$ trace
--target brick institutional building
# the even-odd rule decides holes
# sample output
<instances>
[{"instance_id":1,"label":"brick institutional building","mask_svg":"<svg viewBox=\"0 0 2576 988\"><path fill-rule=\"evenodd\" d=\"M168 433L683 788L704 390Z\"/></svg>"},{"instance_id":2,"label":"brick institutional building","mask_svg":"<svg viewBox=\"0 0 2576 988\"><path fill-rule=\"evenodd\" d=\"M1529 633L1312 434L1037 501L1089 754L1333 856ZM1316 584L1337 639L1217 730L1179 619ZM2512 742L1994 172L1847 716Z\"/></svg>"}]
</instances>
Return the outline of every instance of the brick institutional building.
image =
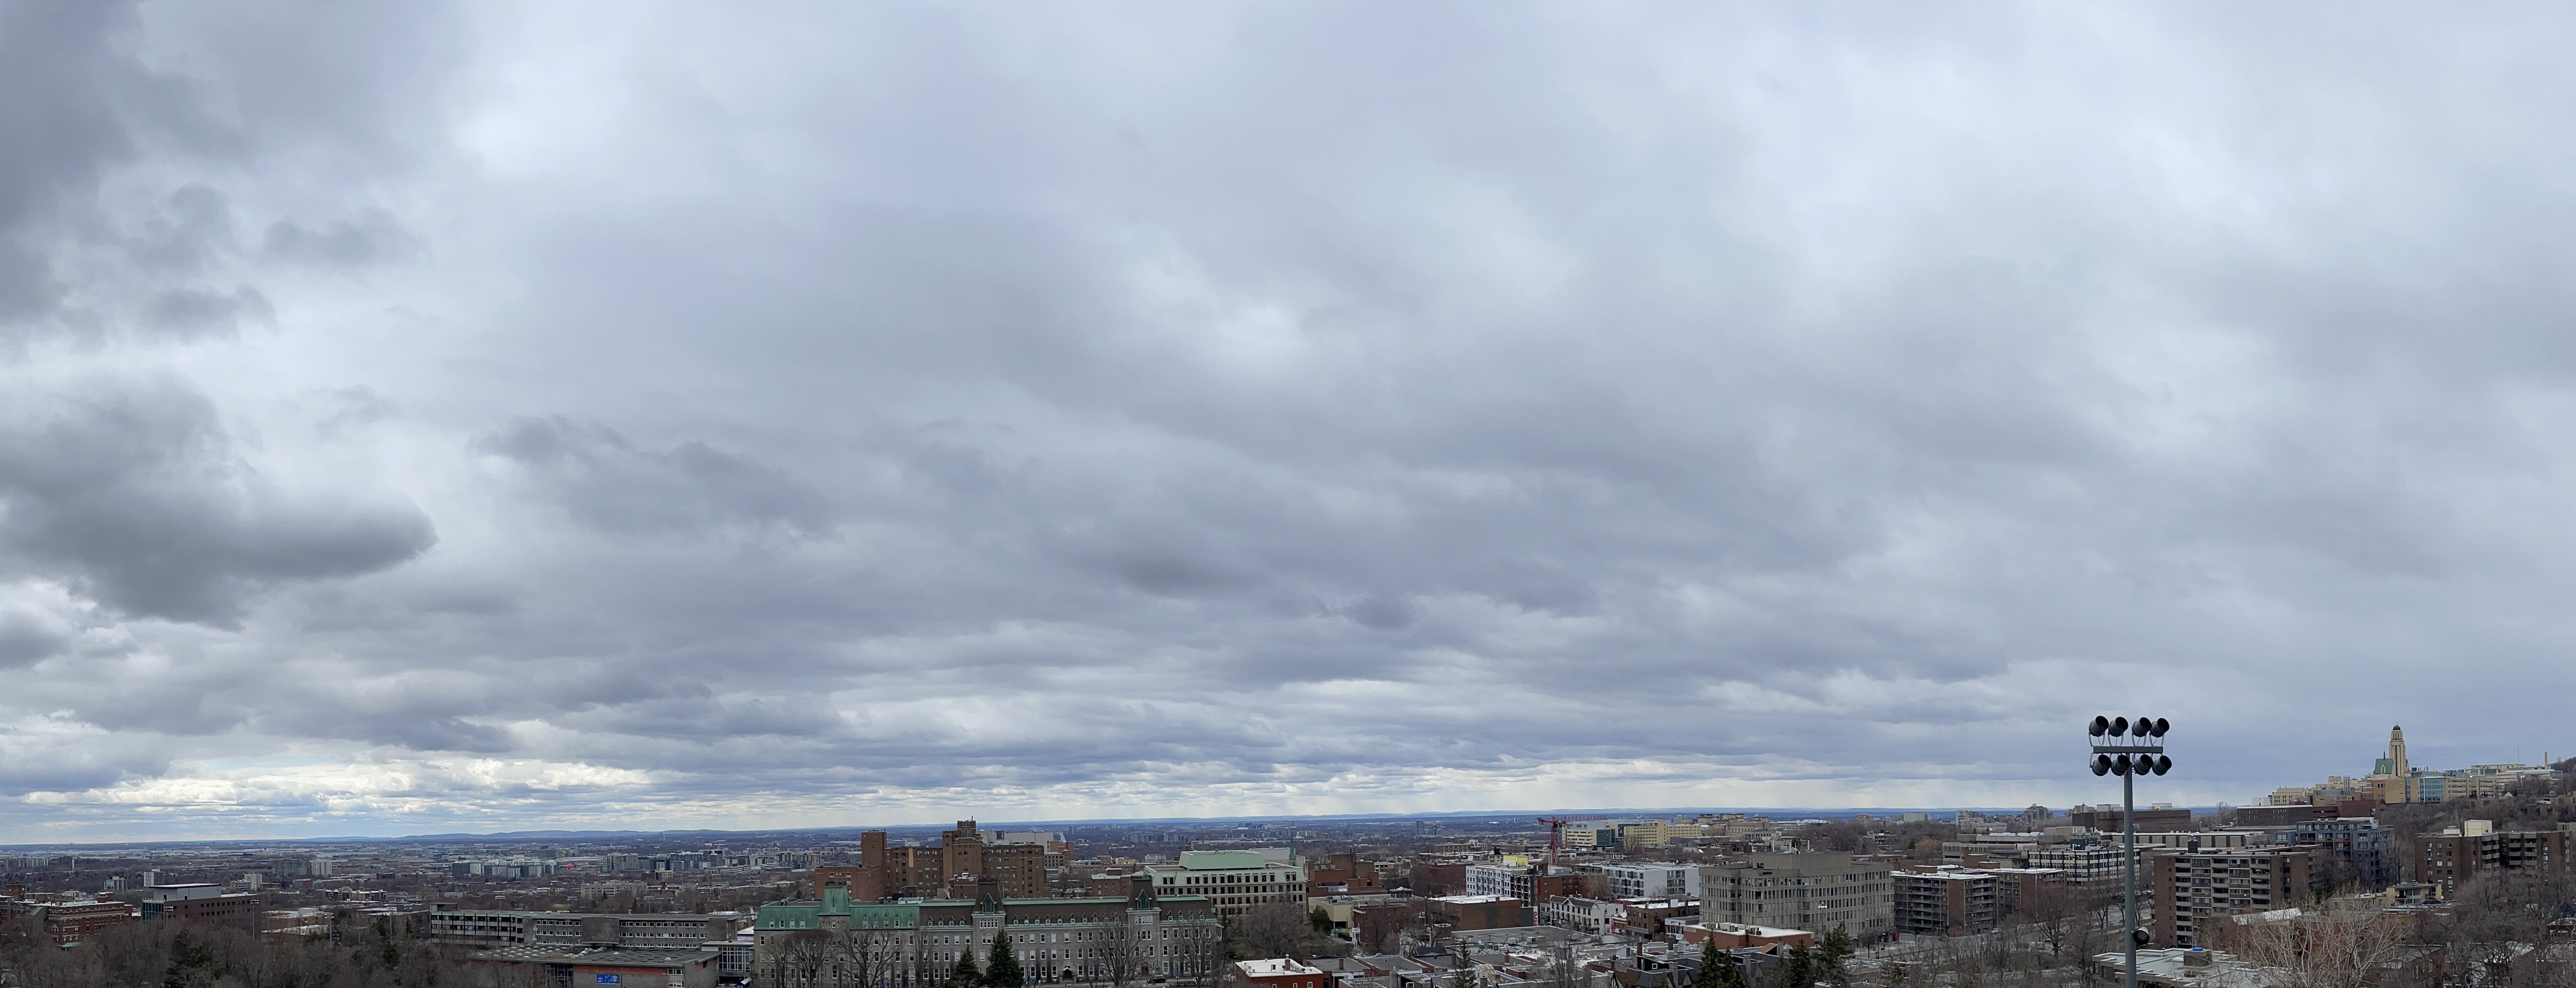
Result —
<instances>
[{"instance_id":1,"label":"brick institutional building","mask_svg":"<svg viewBox=\"0 0 2576 988\"><path fill-rule=\"evenodd\" d=\"M91 901L66 903L29 901L21 899L0 899L0 918L17 919L32 917L41 923L45 935L56 945L65 945L85 941L103 930L130 922L136 918L134 906L119 901Z\"/></svg>"},{"instance_id":2,"label":"brick institutional building","mask_svg":"<svg viewBox=\"0 0 2576 988\"><path fill-rule=\"evenodd\" d=\"M861 863L855 866L829 866L816 868L815 891L818 898L825 887L844 887L853 901L869 902L908 897L939 898L952 895L952 886L963 877L969 889L977 881L997 882L1005 899L1036 899L1048 894L1044 844L988 842L971 819L944 833L940 847L889 847L885 831L866 831L861 836Z\"/></svg>"},{"instance_id":3,"label":"brick institutional building","mask_svg":"<svg viewBox=\"0 0 2576 988\"><path fill-rule=\"evenodd\" d=\"M1206 896L1163 896L1138 875L1128 897L1008 899L993 880L982 881L974 898L859 903L844 885L827 885L818 899L763 904L754 923L754 981L773 988L811 988L843 984L913 988L941 984L964 956L982 966L996 938L1007 938L1025 976L1035 983L1170 980L1214 981L1224 960L1221 922Z\"/></svg>"}]
</instances>

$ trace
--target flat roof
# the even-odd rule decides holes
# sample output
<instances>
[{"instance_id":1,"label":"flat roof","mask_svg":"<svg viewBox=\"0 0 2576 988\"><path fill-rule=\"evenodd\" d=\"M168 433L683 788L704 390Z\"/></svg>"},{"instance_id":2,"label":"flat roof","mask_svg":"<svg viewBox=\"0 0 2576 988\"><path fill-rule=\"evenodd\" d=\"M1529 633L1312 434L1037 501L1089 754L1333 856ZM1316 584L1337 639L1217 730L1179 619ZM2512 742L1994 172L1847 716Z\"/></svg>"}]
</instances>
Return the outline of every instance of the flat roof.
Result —
<instances>
[{"instance_id":1,"label":"flat roof","mask_svg":"<svg viewBox=\"0 0 2576 988\"><path fill-rule=\"evenodd\" d=\"M1289 958L1247 960L1236 962L1236 967L1247 976L1281 976L1315 974L1322 974L1323 970Z\"/></svg>"},{"instance_id":2,"label":"flat roof","mask_svg":"<svg viewBox=\"0 0 2576 988\"><path fill-rule=\"evenodd\" d=\"M469 955L471 959L496 961L554 963L599 966L667 967L710 961L719 956L720 950L714 946L682 947L623 947L577 948L518 946L479 951Z\"/></svg>"}]
</instances>

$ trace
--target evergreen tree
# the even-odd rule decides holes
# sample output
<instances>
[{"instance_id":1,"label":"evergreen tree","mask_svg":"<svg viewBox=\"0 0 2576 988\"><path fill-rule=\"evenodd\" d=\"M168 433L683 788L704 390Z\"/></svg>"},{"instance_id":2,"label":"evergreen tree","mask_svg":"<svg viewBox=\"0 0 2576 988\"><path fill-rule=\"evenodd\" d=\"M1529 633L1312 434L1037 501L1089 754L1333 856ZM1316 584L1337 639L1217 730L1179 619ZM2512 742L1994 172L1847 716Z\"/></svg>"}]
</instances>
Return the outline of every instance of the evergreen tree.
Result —
<instances>
[{"instance_id":1,"label":"evergreen tree","mask_svg":"<svg viewBox=\"0 0 2576 988\"><path fill-rule=\"evenodd\" d=\"M1780 967L1777 988L1813 988L1816 979L1813 952L1805 947L1792 947Z\"/></svg>"},{"instance_id":2,"label":"evergreen tree","mask_svg":"<svg viewBox=\"0 0 2576 988\"><path fill-rule=\"evenodd\" d=\"M214 958L211 951L184 929L173 937L169 951L169 963L163 981L164 988L197 988L213 980L217 975Z\"/></svg>"},{"instance_id":3,"label":"evergreen tree","mask_svg":"<svg viewBox=\"0 0 2576 988\"><path fill-rule=\"evenodd\" d=\"M1845 925L1838 924L1824 936L1818 952L1816 975L1818 979L1838 988L1842 988L1850 983L1847 961L1855 951Z\"/></svg>"},{"instance_id":4,"label":"evergreen tree","mask_svg":"<svg viewBox=\"0 0 2576 988\"><path fill-rule=\"evenodd\" d=\"M1726 988L1722 975L1719 970L1720 966L1728 964L1732 960L1721 953L1713 937L1705 943L1699 961L1699 966L1692 988Z\"/></svg>"},{"instance_id":5,"label":"evergreen tree","mask_svg":"<svg viewBox=\"0 0 2576 988\"><path fill-rule=\"evenodd\" d=\"M982 977L982 984L987 988L1023 988L1024 973L1011 947L1007 934L995 936Z\"/></svg>"},{"instance_id":6,"label":"evergreen tree","mask_svg":"<svg viewBox=\"0 0 2576 988\"><path fill-rule=\"evenodd\" d=\"M945 983L946 988L979 988L983 982L970 951L961 951L958 958Z\"/></svg>"},{"instance_id":7,"label":"evergreen tree","mask_svg":"<svg viewBox=\"0 0 2576 988\"><path fill-rule=\"evenodd\" d=\"M1721 952L1718 966L1719 988L1751 988L1742 962L1730 953Z\"/></svg>"}]
</instances>

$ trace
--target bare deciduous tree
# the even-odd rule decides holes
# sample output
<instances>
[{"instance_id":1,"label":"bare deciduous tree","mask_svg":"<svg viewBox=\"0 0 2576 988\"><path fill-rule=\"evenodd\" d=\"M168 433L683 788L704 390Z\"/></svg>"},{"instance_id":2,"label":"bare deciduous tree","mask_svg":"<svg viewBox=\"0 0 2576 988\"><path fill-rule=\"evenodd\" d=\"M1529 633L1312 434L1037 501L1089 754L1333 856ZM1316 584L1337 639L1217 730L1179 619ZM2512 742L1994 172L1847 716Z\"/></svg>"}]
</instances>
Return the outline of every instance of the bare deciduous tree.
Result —
<instances>
[{"instance_id":1,"label":"bare deciduous tree","mask_svg":"<svg viewBox=\"0 0 2576 988\"><path fill-rule=\"evenodd\" d=\"M2277 988L2359 988L2380 983L2382 967L2395 961L2406 946L2407 924L2360 901L2344 899L2306 910L2296 919L2250 920L2231 941L2237 959L2266 970L2265 977Z\"/></svg>"}]
</instances>

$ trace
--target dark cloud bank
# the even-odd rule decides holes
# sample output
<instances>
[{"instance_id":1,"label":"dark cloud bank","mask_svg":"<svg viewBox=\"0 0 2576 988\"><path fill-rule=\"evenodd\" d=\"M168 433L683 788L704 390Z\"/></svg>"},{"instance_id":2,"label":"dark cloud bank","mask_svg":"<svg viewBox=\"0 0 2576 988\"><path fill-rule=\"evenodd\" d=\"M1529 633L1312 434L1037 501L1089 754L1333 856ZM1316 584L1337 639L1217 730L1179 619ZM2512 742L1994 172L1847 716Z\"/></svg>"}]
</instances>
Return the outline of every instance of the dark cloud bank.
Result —
<instances>
[{"instance_id":1,"label":"dark cloud bank","mask_svg":"<svg viewBox=\"0 0 2576 988\"><path fill-rule=\"evenodd\" d=\"M1987 805L2099 798L2072 733L2096 709L2175 719L2178 800L2238 799L2326 772L2355 773L2393 721L2437 764L2576 750L2563 722L2576 372L2563 12L2543 5L2431 17L2408 9L2034 9L1168 5L1101 13L951 5L597 9L523 4L189 8L0 2L0 455L0 829L15 839L619 825L799 825L943 819L1624 805Z\"/></svg>"}]
</instances>

